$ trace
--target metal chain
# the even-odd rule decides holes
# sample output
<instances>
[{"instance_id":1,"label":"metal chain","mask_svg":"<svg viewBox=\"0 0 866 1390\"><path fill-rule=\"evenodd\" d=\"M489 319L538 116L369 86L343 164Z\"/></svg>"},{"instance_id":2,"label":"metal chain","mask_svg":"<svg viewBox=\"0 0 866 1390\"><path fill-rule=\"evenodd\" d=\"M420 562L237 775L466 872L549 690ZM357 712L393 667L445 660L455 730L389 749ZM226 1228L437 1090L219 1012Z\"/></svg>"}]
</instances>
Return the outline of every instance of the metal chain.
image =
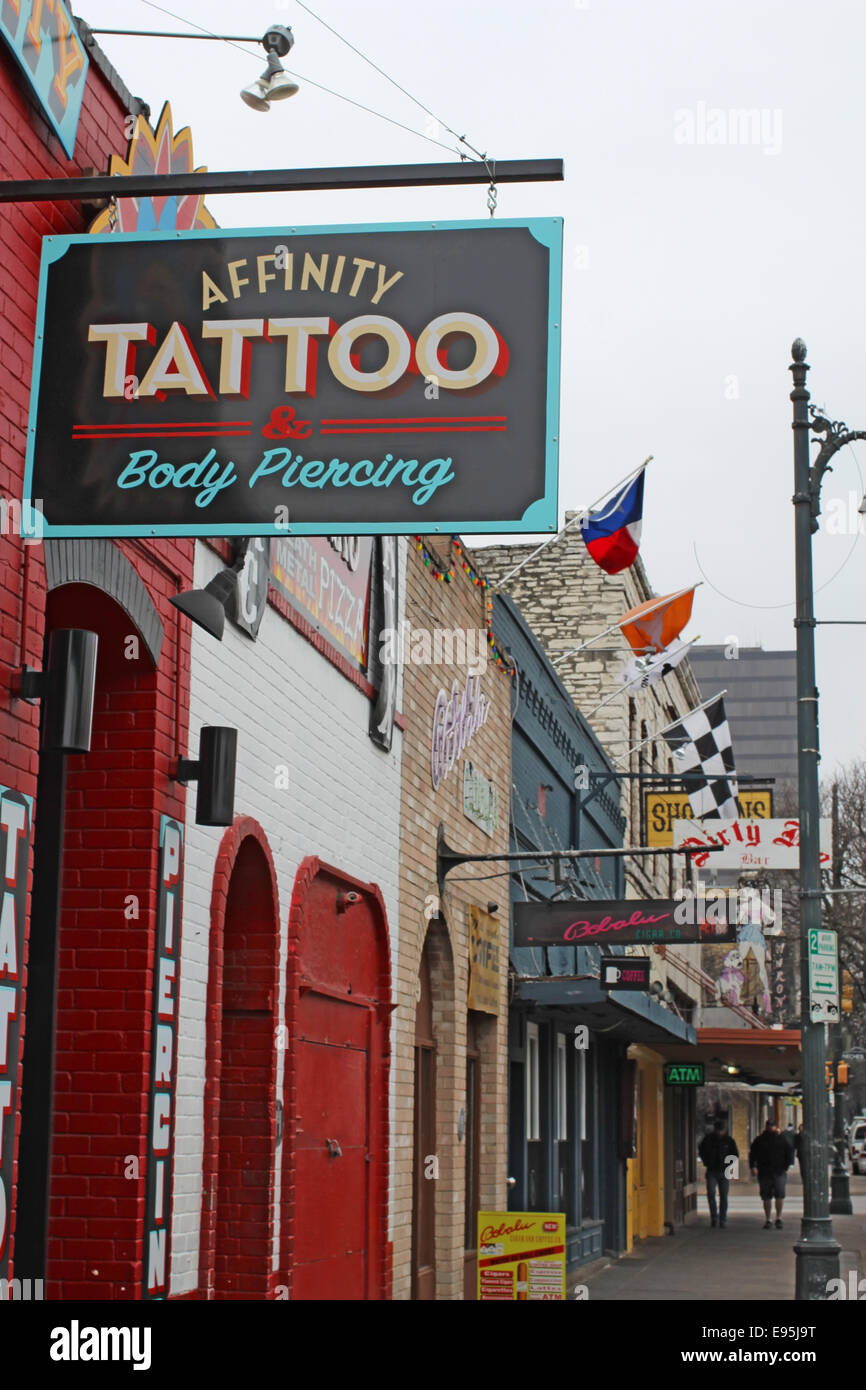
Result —
<instances>
[{"instance_id":1,"label":"metal chain","mask_svg":"<svg viewBox=\"0 0 866 1390\"><path fill-rule=\"evenodd\" d=\"M498 193L496 184L492 181L488 188L487 205L492 219L494 217L497 206Z\"/></svg>"}]
</instances>

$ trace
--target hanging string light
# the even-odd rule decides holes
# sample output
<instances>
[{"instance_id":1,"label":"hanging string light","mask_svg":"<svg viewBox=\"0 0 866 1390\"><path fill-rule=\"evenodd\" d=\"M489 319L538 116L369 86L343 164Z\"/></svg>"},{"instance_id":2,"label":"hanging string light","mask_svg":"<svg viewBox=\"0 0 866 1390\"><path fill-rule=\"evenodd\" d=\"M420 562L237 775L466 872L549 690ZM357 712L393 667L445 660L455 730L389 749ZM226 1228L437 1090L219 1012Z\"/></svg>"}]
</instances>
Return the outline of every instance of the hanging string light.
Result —
<instances>
[{"instance_id":1,"label":"hanging string light","mask_svg":"<svg viewBox=\"0 0 866 1390\"><path fill-rule=\"evenodd\" d=\"M493 637L492 626L493 602L489 594L489 581L476 570L467 559L461 540L454 534L451 538L451 544L458 558L461 569L470 580L474 587L481 588L485 594L485 623L488 648L497 666L511 677L515 674L516 665L508 659ZM423 538L417 534L414 538L416 548L421 555L425 566L437 582L450 584L455 572L453 563L444 568L441 560L425 546Z\"/></svg>"},{"instance_id":2,"label":"hanging string light","mask_svg":"<svg viewBox=\"0 0 866 1390\"><path fill-rule=\"evenodd\" d=\"M430 570L434 579L439 582L450 583L454 576L453 565L444 570L440 560L425 546L421 535L414 536L416 548L422 556L426 568Z\"/></svg>"},{"instance_id":3,"label":"hanging string light","mask_svg":"<svg viewBox=\"0 0 866 1390\"><path fill-rule=\"evenodd\" d=\"M485 593L485 622L488 646L497 666L511 677L515 674L516 666L513 661L507 660L502 650L495 641L492 630L493 601L489 594L489 581L477 572L467 559L460 539L456 535L451 538L453 547L457 554L463 572L468 576L475 587L480 587Z\"/></svg>"}]
</instances>

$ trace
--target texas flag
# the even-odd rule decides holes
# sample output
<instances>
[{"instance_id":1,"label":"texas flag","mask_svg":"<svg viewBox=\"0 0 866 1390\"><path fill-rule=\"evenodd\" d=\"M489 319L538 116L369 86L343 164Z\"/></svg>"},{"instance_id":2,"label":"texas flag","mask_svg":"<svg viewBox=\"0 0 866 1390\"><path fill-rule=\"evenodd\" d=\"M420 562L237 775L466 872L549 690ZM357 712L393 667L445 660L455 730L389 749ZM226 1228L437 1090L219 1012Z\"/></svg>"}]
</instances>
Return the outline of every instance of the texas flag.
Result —
<instances>
[{"instance_id":1,"label":"texas flag","mask_svg":"<svg viewBox=\"0 0 866 1390\"><path fill-rule=\"evenodd\" d=\"M630 567L638 555L641 530L645 469L604 507L588 514L580 523L588 551L597 564L607 573L616 574Z\"/></svg>"}]
</instances>

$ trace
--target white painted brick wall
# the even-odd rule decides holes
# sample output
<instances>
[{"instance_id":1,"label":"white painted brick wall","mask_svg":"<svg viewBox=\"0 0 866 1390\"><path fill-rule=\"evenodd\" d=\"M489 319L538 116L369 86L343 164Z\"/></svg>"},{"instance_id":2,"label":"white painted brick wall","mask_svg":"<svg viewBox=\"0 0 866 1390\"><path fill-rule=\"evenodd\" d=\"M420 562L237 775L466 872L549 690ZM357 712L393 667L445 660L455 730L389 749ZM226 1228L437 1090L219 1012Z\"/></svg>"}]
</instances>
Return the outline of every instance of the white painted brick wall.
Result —
<instances>
[{"instance_id":1,"label":"white painted brick wall","mask_svg":"<svg viewBox=\"0 0 866 1390\"><path fill-rule=\"evenodd\" d=\"M388 914L392 975L396 979L401 761L402 734L395 728L393 749L387 755L368 738L370 701L272 607L267 608L256 643L228 623L221 643L194 626L192 635L190 746L186 756L197 759L199 730L204 725L230 725L239 728L235 816L250 815L264 828L274 860L278 883L280 934L280 1018L284 1018L288 917L294 881L301 859L312 854L381 889ZM203 1154L203 1101L205 1074L205 1021L211 893L214 867L224 828L195 825L195 790L189 790L186 830L177 1080L177 1113L172 1221L171 1294L179 1295L197 1288ZM201 542L195 548L195 586L202 587L223 567L220 558ZM281 1157L277 1153L275 1177L276 1225L272 1258L277 1264ZM288 790L275 788L275 769L280 764L288 765ZM405 587L406 542L400 541L401 593ZM284 1054L278 1051L277 1096L282 1094Z\"/></svg>"}]
</instances>

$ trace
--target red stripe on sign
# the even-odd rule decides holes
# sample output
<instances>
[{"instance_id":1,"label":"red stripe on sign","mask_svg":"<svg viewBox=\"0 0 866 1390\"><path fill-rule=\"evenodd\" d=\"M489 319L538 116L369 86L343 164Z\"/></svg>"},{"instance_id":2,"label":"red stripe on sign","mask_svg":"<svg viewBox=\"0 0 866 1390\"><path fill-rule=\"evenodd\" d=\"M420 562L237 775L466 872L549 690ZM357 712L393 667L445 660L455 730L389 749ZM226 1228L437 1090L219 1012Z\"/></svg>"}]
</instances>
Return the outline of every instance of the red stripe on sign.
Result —
<instances>
[{"instance_id":1,"label":"red stripe on sign","mask_svg":"<svg viewBox=\"0 0 866 1390\"><path fill-rule=\"evenodd\" d=\"M565 1249L564 1245L555 1245L531 1250L516 1252L507 1255L490 1257L479 1257L478 1264L479 1268L484 1268L499 1264L549 1256L563 1253Z\"/></svg>"},{"instance_id":2,"label":"red stripe on sign","mask_svg":"<svg viewBox=\"0 0 866 1390\"><path fill-rule=\"evenodd\" d=\"M236 436L249 436L250 430L189 430L170 432L161 432L155 435L152 430L130 431L122 433L79 433L72 436L74 441L89 439L107 440L118 439L153 438L157 439L207 437L218 438Z\"/></svg>"},{"instance_id":3,"label":"red stripe on sign","mask_svg":"<svg viewBox=\"0 0 866 1390\"><path fill-rule=\"evenodd\" d=\"M367 425L460 423L505 422L508 417L503 415L497 416L478 415L480 416L450 417L442 416L433 418L426 417L338 417L323 419L321 424L330 426L337 425Z\"/></svg>"},{"instance_id":4,"label":"red stripe on sign","mask_svg":"<svg viewBox=\"0 0 866 1390\"><path fill-rule=\"evenodd\" d=\"M334 428L327 428L323 427L319 430L322 435L352 435L365 434L427 432L505 432L507 427L503 425L449 425L399 425L372 427Z\"/></svg>"},{"instance_id":5,"label":"red stripe on sign","mask_svg":"<svg viewBox=\"0 0 866 1390\"><path fill-rule=\"evenodd\" d=\"M208 427L221 428L240 426L252 428L252 420L236 420L234 421L206 421L150 423L144 422L105 424L90 424L84 423L73 426L73 432L85 430L103 432L120 430L124 431L139 430L146 424L148 429L155 431Z\"/></svg>"}]
</instances>

